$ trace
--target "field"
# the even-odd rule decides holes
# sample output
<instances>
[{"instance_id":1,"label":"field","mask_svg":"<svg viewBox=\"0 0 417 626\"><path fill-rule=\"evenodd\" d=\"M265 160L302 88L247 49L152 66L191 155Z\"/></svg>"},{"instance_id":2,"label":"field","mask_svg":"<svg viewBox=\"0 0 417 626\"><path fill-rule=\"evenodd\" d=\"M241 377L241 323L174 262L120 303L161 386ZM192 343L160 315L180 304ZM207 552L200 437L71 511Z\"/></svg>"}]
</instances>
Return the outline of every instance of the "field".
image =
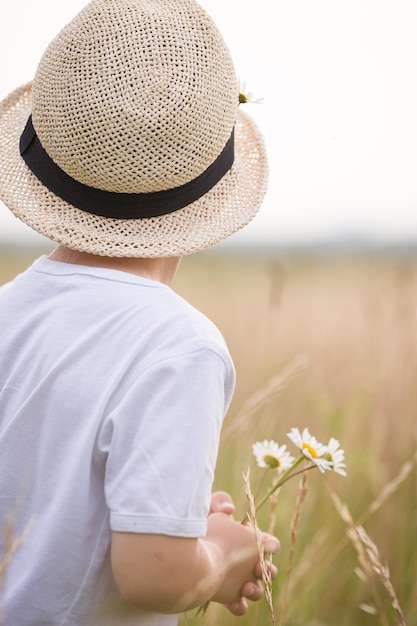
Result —
<instances>
[{"instance_id":1,"label":"field","mask_svg":"<svg viewBox=\"0 0 417 626\"><path fill-rule=\"evenodd\" d=\"M395 255L307 255L210 252L184 259L173 287L215 322L224 334L238 371L236 393L224 425L214 488L231 491L241 517L247 506L242 475L250 466L252 483L255 487L262 471L256 467L250 450L253 442L269 438L285 444L295 453L286 433L293 427L308 428L321 442L335 436L345 450L348 474L347 479L333 473L324 475L315 470L308 473L306 499L300 508L296 542L290 536L298 492L298 479L288 482L277 497L274 530L281 540L281 552L275 559L280 572L272 587L275 623L287 626L363 626L400 624L417 625L417 386L417 257ZM180 617L181 626L273 625L267 601L252 605L244 618L235 618L213 603L203 617L193 612ZM7 255L0 258L0 282L7 280L30 262L32 252L22 256ZM257 516L261 528L269 527L271 516L267 506ZM289 585L285 613L281 619L286 580ZM294 550L291 576L287 574L291 544ZM362 523L367 534L360 537L354 527ZM332 494L336 494L341 503L337 509Z\"/></svg>"}]
</instances>

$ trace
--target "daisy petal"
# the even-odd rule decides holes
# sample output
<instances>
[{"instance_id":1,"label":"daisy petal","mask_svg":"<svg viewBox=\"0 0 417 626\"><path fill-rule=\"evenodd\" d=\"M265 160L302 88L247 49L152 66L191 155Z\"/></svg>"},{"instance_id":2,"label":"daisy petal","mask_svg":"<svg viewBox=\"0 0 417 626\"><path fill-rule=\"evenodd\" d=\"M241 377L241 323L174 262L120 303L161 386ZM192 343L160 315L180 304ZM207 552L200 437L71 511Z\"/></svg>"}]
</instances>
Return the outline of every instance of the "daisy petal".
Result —
<instances>
[{"instance_id":1,"label":"daisy petal","mask_svg":"<svg viewBox=\"0 0 417 626\"><path fill-rule=\"evenodd\" d=\"M339 441L334 438L331 438L326 448L325 458L329 461L330 465L330 469L339 474L343 476L348 476L344 468L346 468L344 453L344 450L340 449Z\"/></svg>"},{"instance_id":2,"label":"daisy petal","mask_svg":"<svg viewBox=\"0 0 417 626\"><path fill-rule=\"evenodd\" d=\"M257 442L251 447L259 467L266 468L276 469L282 472L289 468L294 461L294 457L292 457L286 449L286 445L279 446L274 440L265 440L262 442Z\"/></svg>"},{"instance_id":3,"label":"daisy petal","mask_svg":"<svg viewBox=\"0 0 417 626\"><path fill-rule=\"evenodd\" d=\"M315 437L310 434L308 428L303 428L302 434L298 428L292 428L290 432L287 435L290 439L298 448L303 456L316 465L321 472L331 469L330 461L325 458L325 454L327 449L324 445L317 441Z\"/></svg>"}]
</instances>

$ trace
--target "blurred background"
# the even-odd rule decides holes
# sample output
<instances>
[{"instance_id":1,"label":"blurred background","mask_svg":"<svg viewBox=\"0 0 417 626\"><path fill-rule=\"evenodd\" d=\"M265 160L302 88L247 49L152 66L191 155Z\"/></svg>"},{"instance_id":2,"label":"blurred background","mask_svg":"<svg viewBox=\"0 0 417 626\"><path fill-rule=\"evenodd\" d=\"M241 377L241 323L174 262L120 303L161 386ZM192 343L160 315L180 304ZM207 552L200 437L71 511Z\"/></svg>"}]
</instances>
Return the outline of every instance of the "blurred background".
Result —
<instances>
[{"instance_id":1,"label":"blurred background","mask_svg":"<svg viewBox=\"0 0 417 626\"><path fill-rule=\"evenodd\" d=\"M346 454L348 478L309 472L307 496L300 510L291 576L288 572L299 481L288 483L279 494L274 518L267 507L258 518L263 528L272 525L283 546L277 561L280 573L272 589L276 623L288 626L352 626L417 624L417 479L416 475L417 257L417 188L415 181L417 154L417 3L413 0L293 0L246 2L202 0L229 44L239 76L255 99L264 98L263 103L245 105L264 133L271 169L269 190L260 214L247 228L216 248L185 258L173 288L217 323L228 343L238 371L236 393L223 430L215 488L231 490L241 516L247 507L242 474L250 467L254 488L261 477L250 452L256 440L275 439L295 453L285 434L293 427L307 427L322 442L336 436ZM65 2L17 0L2 7L0 99L33 77L40 56L52 37L84 6L84 0ZM13 217L4 206L0 205L0 282L5 282L53 246ZM211 605L205 617L190 614L181 618L181 625L273 624L268 605L262 602L241 619L229 617L223 609ZM359 539L354 527L361 524L377 549L377 567L372 545ZM286 580L290 580L288 600L284 601ZM337 509L334 494L341 500Z\"/></svg>"}]
</instances>

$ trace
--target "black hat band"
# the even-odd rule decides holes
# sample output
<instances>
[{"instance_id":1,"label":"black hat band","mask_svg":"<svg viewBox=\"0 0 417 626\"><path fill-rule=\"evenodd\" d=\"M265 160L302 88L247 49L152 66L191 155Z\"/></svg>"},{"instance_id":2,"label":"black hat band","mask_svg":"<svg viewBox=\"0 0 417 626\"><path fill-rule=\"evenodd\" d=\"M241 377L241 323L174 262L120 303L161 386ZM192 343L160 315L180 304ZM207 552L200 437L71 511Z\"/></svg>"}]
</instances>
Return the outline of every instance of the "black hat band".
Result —
<instances>
[{"instance_id":1,"label":"black hat band","mask_svg":"<svg viewBox=\"0 0 417 626\"><path fill-rule=\"evenodd\" d=\"M209 167L196 178L180 186L170 189L146 193L133 193L113 192L94 188L79 182L71 177L58 166L50 157L42 146L34 128L31 114L20 139L20 154L35 176L51 191L63 200L84 211L96 215L108 218L125 219L136 219L156 217L174 212L192 203L204 195L217 184L230 169L234 161L234 129L222 152Z\"/></svg>"}]
</instances>

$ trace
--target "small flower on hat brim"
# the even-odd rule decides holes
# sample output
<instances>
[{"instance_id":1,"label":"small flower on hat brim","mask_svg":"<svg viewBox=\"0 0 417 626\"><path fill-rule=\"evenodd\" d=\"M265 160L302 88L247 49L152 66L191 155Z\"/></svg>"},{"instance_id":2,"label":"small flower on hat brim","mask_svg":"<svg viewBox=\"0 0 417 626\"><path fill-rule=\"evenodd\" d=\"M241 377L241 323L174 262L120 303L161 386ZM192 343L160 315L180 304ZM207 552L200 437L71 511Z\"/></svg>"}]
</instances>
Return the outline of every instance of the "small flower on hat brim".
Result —
<instances>
[{"instance_id":1,"label":"small flower on hat brim","mask_svg":"<svg viewBox=\"0 0 417 626\"><path fill-rule=\"evenodd\" d=\"M245 103L259 104L263 103L264 99L265 98L261 98L255 99L253 94L251 93L253 92L246 92L246 85L244 81L240 84L239 90L239 94L238 98L239 104L247 104Z\"/></svg>"}]
</instances>

